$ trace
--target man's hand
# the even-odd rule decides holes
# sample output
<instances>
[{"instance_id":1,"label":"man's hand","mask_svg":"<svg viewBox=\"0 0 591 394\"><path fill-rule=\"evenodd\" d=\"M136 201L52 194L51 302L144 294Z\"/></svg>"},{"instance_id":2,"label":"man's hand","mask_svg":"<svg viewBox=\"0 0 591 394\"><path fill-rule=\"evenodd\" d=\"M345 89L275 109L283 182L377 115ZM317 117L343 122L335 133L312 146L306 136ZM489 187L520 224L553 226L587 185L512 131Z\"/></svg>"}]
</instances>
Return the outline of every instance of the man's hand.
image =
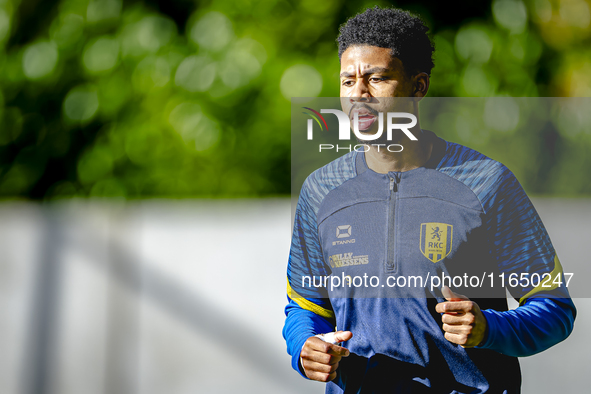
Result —
<instances>
[{"instance_id":1,"label":"man's hand","mask_svg":"<svg viewBox=\"0 0 591 394\"><path fill-rule=\"evenodd\" d=\"M487 326L487 321L477 304L466 297L462 295L454 293L449 287L445 286L442 289L442 293L448 302L444 302L437 304L436 311L442 314L443 329L445 332L445 338L452 343L458 344L466 348L477 346L484 340Z\"/></svg>"},{"instance_id":2,"label":"man's hand","mask_svg":"<svg viewBox=\"0 0 591 394\"><path fill-rule=\"evenodd\" d=\"M300 354L302 366L306 375L309 379L325 382L335 379L338 366L341 358L349 356L349 350L338 345L325 342L319 338L315 337L309 337L305 343ZM353 335L350 331L338 331L334 334L335 339L338 343L351 339Z\"/></svg>"}]
</instances>

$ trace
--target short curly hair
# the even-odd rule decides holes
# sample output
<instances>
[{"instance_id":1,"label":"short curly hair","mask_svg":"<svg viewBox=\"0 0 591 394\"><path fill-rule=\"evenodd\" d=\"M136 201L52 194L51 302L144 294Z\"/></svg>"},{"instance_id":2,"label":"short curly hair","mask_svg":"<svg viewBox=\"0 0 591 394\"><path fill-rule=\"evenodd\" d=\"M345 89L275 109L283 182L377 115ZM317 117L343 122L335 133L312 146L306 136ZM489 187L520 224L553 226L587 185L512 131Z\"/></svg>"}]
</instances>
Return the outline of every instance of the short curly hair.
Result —
<instances>
[{"instance_id":1,"label":"short curly hair","mask_svg":"<svg viewBox=\"0 0 591 394\"><path fill-rule=\"evenodd\" d=\"M340 59L347 48L357 45L368 45L392 49L392 55L401 61L407 74L414 75L420 72L425 72L430 75L434 66L433 59L434 46L427 33L429 29L421 18L406 11L392 8L383 9L376 6L351 18L339 28L340 33L337 39Z\"/></svg>"}]
</instances>

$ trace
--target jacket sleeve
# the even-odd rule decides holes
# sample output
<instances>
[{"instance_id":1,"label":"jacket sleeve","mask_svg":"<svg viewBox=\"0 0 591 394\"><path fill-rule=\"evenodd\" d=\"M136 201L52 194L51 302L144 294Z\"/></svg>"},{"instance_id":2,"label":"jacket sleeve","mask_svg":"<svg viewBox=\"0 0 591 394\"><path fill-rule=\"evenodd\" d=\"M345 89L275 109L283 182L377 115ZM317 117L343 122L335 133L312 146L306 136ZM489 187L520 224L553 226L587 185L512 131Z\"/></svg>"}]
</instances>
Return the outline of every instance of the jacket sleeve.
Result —
<instances>
[{"instance_id":1,"label":"jacket sleeve","mask_svg":"<svg viewBox=\"0 0 591 394\"><path fill-rule=\"evenodd\" d=\"M500 271L505 278L505 286L509 283L508 278L512 275L519 280L517 286L507 286L510 293L521 305L514 310L507 311L483 310L488 324L488 334L484 342L478 347L492 349L510 356L529 356L545 350L567 338L572 331L576 314L576 309L569 294L563 269L545 228L530 200L513 174L503 166L503 171L497 182L498 188L486 204L489 229L492 241L492 251Z\"/></svg>"},{"instance_id":2,"label":"jacket sleeve","mask_svg":"<svg viewBox=\"0 0 591 394\"><path fill-rule=\"evenodd\" d=\"M513 310L501 312L492 310L483 310L488 326L488 334L486 340L477 347L491 349L506 355L518 357L529 356L543 351L567 338L572 331L576 314L576 310L571 299L532 298L527 300L525 304Z\"/></svg>"},{"instance_id":3,"label":"jacket sleeve","mask_svg":"<svg viewBox=\"0 0 591 394\"><path fill-rule=\"evenodd\" d=\"M334 331L335 323L335 317L325 288L312 286L314 278L319 279L331 273L330 267L324 261L318 235L316 219L317 208L320 202L311 185L312 181L309 177L304 184L299 198L294 220L294 227L287 271L287 291L288 303L285 309L286 318L283 333L287 346L287 351L292 357L292 367L305 377L300 368L299 361L301 349L307 339L317 334Z\"/></svg>"}]
</instances>

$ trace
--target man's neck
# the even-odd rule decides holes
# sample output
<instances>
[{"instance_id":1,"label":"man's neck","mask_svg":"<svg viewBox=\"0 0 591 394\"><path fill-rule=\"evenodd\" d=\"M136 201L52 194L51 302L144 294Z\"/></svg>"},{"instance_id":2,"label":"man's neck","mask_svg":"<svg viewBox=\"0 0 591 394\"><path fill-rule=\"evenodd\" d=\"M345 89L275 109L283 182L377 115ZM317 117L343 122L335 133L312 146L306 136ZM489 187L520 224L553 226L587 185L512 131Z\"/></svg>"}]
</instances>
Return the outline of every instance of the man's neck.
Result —
<instances>
[{"instance_id":1,"label":"man's neck","mask_svg":"<svg viewBox=\"0 0 591 394\"><path fill-rule=\"evenodd\" d=\"M375 146L369 145L369 150L365 153L365 157L368 167L372 170L378 173L399 172L405 172L423 166L430 158L433 148L433 143L432 138L427 138L427 134L422 131L418 126L411 131L417 137L418 141L412 141L405 139L402 152L391 152L384 146ZM397 143L395 140L391 143Z\"/></svg>"}]
</instances>

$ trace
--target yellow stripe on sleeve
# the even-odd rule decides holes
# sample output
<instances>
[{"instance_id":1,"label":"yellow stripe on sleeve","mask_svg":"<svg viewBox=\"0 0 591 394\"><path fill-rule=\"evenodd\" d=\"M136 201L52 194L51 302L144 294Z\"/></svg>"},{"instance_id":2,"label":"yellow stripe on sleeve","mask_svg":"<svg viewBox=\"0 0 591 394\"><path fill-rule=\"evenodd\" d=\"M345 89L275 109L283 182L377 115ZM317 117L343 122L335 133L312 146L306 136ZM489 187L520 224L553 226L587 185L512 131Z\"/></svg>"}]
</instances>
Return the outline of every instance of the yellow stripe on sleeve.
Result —
<instances>
[{"instance_id":1,"label":"yellow stripe on sleeve","mask_svg":"<svg viewBox=\"0 0 591 394\"><path fill-rule=\"evenodd\" d=\"M545 279L541 280L539 284L529 292L520 299L519 306L524 305L528 298L531 298L535 294L541 292L547 292L555 289L559 287L559 284L553 283L559 275L563 276L562 274L563 270L560 262L557 255L555 254L554 262L555 266L553 270L550 274L550 279ZM550 287L546 285L550 283ZM546 286L543 286L544 283Z\"/></svg>"},{"instance_id":2,"label":"yellow stripe on sleeve","mask_svg":"<svg viewBox=\"0 0 591 394\"><path fill-rule=\"evenodd\" d=\"M322 307L316 304L301 296L291 288L288 278L287 285L287 293L288 297L296 302L303 309L311 311L316 314L322 317L329 319L334 319L335 317L334 312L328 309Z\"/></svg>"}]
</instances>

